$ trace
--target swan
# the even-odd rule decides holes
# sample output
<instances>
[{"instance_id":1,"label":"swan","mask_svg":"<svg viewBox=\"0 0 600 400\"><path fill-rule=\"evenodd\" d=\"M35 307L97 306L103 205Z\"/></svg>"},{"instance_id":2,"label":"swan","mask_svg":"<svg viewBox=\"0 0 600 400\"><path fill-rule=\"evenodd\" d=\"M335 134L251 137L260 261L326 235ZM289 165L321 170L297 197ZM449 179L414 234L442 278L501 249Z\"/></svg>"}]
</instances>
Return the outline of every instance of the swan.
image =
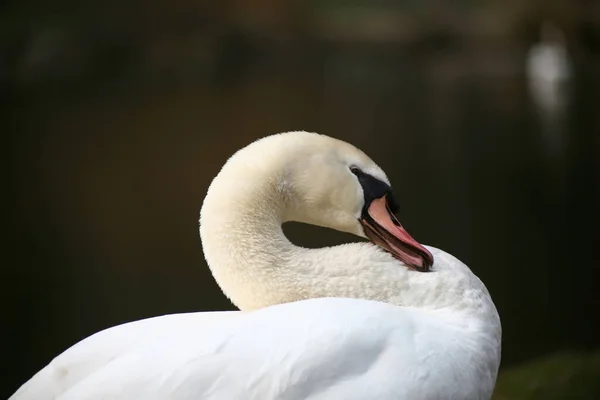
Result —
<instances>
[{"instance_id":1,"label":"swan","mask_svg":"<svg viewBox=\"0 0 600 400\"><path fill-rule=\"evenodd\" d=\"M10 399L50 399L73 400L100 399L254 399L259 400L384 399L490 399L500 364L501 326L497 311L485 285L460 260L437 248L421 245L409 235L394 215L398 207L387 176L366 154L346 142L315 133L298 131L272 135L255 141L231 156L211 184L200 211L200 234L206 261L219 286L240 311L174 314L132 322L106 329L85 339L65 351L23 385ZM290 220L332 228L371 240L316 249L295 246L284 235L281 225Z\"/></svg>"},{"instance_id":2,"label":"swan","mask_svg":"<svg viewBox=\"0 0 600 400\"><path fill-rule=\"evenodd\" d=\"M546 21L542 25L540 29L540 41L532 46L527 53L526 62L526 73L529 85L529 90L534 101L544 108L552 109L563 106L564 98L566 94L563 86L569 83L573 75L571 59L566 44L565 34L556 26L550 22Z\"/></svg>"},{"instance_id":3,"label":"swan","mask_svg":"<svg viewBox=\"0 0 600 400\"><path fill-rule=\"evenodd\" d=\"M548 156L555 159L564 157L567 142L566 121L569 103L572 99L572 81L574 73L572 60L567 47L564 33L556 26L547 20L540 28L540 41L532 46L526 56L526 72L529 94L542 129L542 148Z\"/></svg>"}]
</instances>

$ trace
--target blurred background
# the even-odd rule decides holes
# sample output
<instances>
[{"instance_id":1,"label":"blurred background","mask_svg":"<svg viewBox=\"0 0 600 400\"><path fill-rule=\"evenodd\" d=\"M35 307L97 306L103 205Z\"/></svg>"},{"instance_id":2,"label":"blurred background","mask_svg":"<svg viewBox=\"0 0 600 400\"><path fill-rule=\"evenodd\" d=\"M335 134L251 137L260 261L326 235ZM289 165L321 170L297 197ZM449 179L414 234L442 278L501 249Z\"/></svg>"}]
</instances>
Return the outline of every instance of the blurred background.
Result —
<instances>
[{"instance_id":1,"label":"blurred background","mask_svg":"<svg viewBox=\"0 0 600 400\"><path fill-rule=\"evenodd\" d=\"M600 189L600 1L584 0L323 0L317 1L235 0L206 2L186 0L138 0L74 1L8 0L0 6L0 131L6 134L8 154L6 250L2 269L0 310L4 329L1 397L7 397L58 353L98 330L129 321L168 313L233 309L214 282L203 259L197 224L200 206L209 183L230 154L257 138L277 132L303 129L328 134L358 145L387 171L398 195L403 223L420 242L442 248L466 262L486 283L500 312L504 330L502 369L496 399L600 399L600 267L597 256ZM285 229L294 242L310 247L356 240L340 233L293 224Z\"/></svg>"}]
</instances>

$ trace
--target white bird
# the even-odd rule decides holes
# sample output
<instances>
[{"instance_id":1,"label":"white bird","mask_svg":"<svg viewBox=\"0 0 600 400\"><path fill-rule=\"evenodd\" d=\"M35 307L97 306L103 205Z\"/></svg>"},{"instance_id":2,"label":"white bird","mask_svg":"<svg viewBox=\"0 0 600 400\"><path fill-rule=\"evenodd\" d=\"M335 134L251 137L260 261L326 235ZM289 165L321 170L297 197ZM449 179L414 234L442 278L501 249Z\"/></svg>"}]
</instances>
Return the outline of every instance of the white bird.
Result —
<instances>
[{"instance_id":1,"label":"white bird","mask_svg":"<svg viewBox=\"0 0 600 400\"><path fill-rule=\"evenodd\" d=\"M71 347L24 384L10 399L59 399L64 400L109 399L252 399L261 400L382 399L490 399L500 363L501 327L498 313L484 284L461 261L437 248L420 246L404 229L393 214L397 209L387 176L368 156L348 143L315 133L290 132L259 139L231 157L211 184L201 210L200 232L206 259L219 286L241 311L174 314L120 325L95 334ZM373 243L363 242L316 249L297 247L284 236L281 226L286 221L297 221L331 228L370 238Z\"/></svg>"},{"instance_id":2,"label":"white bird","mask_svg":"<svg viewBox=\"0 0 600 400\"><path fill-rule=\"evenodd\" d=\"M540 29L540 42L532 46L528 52L526 60L526 73L530 97L537 112L543 132L542 147L550 157L555 158L563 154L565 150L566 140L564 131L568 106L571 100L571 82L573 75L573 65L566 44L566 40L562 31L550 22L545 22Z\"/></svg>"},{"instance_id":3,"label":"white bird","mask_svg":"<svg viewBox=\"0 0 600 400\"><path fill-rule=\"evenodd\" d=\"M531 94L535 101L540 103L542 106L550 108L558 107L564 96L561 90L561 86L569 82L572 76L572 67L568 51L566 47L564 34L554 25L549 22L545 22L540 29L540 42L532 46L527 54L526 67L526 72L529 82Z\"/></svg>"}]
</instances>

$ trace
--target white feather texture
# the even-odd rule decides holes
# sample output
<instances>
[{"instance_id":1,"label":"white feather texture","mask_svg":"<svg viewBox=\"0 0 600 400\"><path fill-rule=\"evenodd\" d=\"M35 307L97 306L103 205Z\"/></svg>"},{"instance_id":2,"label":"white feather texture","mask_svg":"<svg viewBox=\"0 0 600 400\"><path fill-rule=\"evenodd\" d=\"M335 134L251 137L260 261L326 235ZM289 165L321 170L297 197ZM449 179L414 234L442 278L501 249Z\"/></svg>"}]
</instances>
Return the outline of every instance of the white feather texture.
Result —
<instances>
[{"instance_id":1,"label":"white feather texture","mask_svg":"<svg viewBox=\"0 0 600 400\"><path fill-rule=\"evenodd\" d=\"M20 388L11 399L207 399L308 400L333 399L490 399L500 362L501 329L498 314L485 286L463 263L443 251L428 246L435 260L431 273L413 271L372 243L354 243L318 249L296 247L284 236L280 225L288 220L310 223L365 236L358 219L364 204L362 188L348 168L354 165L385 182L389 182L382 170L362 152L347 143L321 135L303 132L291 132L260 139L232 156L211 184L201 211L200 230L204 252L212 273L224 292L242 311L169 315L117 326L93 335L64 352Z\"/></svg>"}]
</instances>

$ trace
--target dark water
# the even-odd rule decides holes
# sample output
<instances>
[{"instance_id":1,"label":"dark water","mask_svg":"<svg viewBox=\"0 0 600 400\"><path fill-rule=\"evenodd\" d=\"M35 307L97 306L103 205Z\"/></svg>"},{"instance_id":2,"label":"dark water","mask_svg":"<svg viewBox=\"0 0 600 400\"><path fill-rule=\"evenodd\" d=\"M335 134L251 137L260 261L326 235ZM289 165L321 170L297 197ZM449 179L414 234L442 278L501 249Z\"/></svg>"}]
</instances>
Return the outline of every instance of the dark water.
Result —
<instances>
[{"instance_id":1,"label":"dark water","mask_svg":"<svg viewBox=\"0 0 600 400\"><path fill-rule=\"evenodd\" d=\"M2 282L5 341L6 395L67 347L95 331L127 321L169 313L232 308L213 281L204 262L197 231L198 213L207 185L230 154L258 137L281 131L304 129L336 136L362 148L386 170L401 201L401 221L419 241L442 248L466 262L487 285L501 314L504 330L504 367L560 349L600 348L598 237L600 152L600 71L581 64L572 83L573 98L557 131L563 141L557 150L549 150L549 135L529 99L519 51L494 60L465 54L445 57L384 57L381 53L350 49L320 54L317 62L295 60L279 63L266 56L252 68L219 69L221 75L187 84L169 82L101 84L68 88L52 84L39 92L16 91L11 94L6 121L10 138L11 193L10 244ZM353 239L349 236L313 227L285 227L295 242L313 247Z\"/></svg>"}]
</instances>

